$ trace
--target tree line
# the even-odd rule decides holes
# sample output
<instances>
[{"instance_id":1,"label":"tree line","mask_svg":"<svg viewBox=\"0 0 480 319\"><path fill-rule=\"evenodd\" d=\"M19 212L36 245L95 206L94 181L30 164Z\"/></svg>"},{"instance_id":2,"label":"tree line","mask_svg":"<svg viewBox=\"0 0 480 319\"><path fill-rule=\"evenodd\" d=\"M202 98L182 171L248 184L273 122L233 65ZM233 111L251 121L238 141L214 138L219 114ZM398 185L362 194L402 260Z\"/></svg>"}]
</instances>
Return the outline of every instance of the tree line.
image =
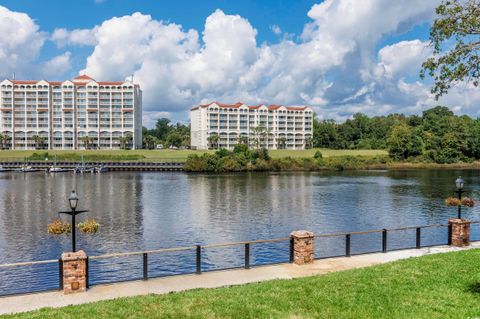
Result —
<instances>
[{"instance_id":1,"label":"tree line","mask_svg":"<svg viewBox=\"0 0 480 319\"><path fill-rule=\"evenodd\" d=\"M190 147L190 126L188 126L178 122L174 125L168 118L162 118L157 120L155 127L151 129L147 129L146 127L143 127L143 144L144 148L148 149L152 149L160 144L164 146L162 147L168 148L172 146L178 148L183 147L187 148Z\"/></svg>"},{"instance_id":2,"label":"tree line","mask_svg":"<svg viewBox=\"0 0 480 319\"><path fill-rule=\"evenodd\" d=\"M359 113L354 115L352 119L340 124L332 120L314 121L313 143L315 147L321 147L337 149L387 149L391 158L396 160L425 161L439 163L452 163L462 161L470 161L480 159L480 119L473 119L466 115L458 116L445 106L438 106L423 112L421 116L415 115L392 114L387 116L368 117L367 115Z\"/></svg>"}]
</instances>

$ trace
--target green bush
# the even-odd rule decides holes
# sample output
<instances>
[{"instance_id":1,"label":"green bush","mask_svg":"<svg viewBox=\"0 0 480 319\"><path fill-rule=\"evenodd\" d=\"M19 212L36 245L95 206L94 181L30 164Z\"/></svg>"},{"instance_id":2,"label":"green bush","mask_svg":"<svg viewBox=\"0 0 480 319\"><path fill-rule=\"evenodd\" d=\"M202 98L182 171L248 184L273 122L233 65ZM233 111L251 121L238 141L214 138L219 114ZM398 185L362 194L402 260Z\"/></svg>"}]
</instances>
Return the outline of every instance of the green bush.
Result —
<instances>
[{"instance_id":1,"label":"green bush","mask_svg":"<svg viewBox=\"0 0 480 319\"><path fill-rule=\"evenodd\" d=\"M214 154L192 155L188 157L184 167L185 171L198 172L229 172L252 171L312 171L324 169L345 170L377 168L384 168L390 161L388 156L378 156L374 157L360 156L344 156L324 158L294 158L288 157L271 159L266 149L261 149L252 151L242 146L236 147L234 152L223 150L218 151Z\"/></svg>"},{"instance_id":2,"label":"green bush","mask_svg":"<svg viewBox=\"0 0 480 319\"><path fill-rule=\"evenodd\" d=\"M314 158L317 159L322 159L323 157L323 156L321 152L322 151L316 151L314 155Z\"/></svg>"}]
</instances>

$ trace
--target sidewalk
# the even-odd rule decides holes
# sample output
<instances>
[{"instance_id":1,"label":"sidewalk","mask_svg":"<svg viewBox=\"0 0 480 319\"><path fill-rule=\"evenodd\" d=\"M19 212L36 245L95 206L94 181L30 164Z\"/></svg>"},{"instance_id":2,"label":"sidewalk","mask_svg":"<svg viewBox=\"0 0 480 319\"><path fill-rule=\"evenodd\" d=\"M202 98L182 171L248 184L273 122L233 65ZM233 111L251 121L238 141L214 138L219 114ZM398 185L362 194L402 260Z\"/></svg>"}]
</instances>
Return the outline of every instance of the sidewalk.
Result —
<instances>
[{"instance_id":1,"label":"sidewalk","mask_svg":"<svg viewBox=\"0 0 480 319\"><path fill-rule=\"evenodd\" d=\"M343 270L370 266L407 258L466 249L480 248L480 242L477 242L466 248L459 248L447 246L439 246L426 248L360 255L358 256L333 258L318 260L309 265L299 266L292 264L284 264L254 267L248 270L242 269L208 272L201 275L182 275L152 279L145 281L135 281L94 286L85 293L66 295L59 291L6 297L0 297L0 314L30 311L46 307L60 307L70 305L75 305L123 297L151 294L161 294L199 288L212 288L258 282L276 279L291 279L305 276L318 275Z\"/></svg>"}]
</instances>

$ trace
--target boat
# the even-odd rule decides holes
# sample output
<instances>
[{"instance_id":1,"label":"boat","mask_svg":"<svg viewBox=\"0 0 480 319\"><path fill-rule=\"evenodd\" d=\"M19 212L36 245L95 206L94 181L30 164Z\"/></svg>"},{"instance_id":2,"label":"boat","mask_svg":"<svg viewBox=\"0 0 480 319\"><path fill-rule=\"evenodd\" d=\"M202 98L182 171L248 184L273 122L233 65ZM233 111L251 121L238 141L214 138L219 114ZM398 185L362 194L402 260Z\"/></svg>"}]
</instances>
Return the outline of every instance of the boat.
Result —
<instances>
[{"instance_id":1,"label":"boat","mask_svg":"<svg viewBox=\"0 0 480 319\"><path fill-rule=\"evenodd\" d=\"M72 169L62 168L57 166L57 157L55 154L54 165L49 168L48 172L53 173L69 172L73 170Z\"/></svg>"},{"instance_id":2,"label":"boat","mask_svg":"<svg viewBox=\"0 0 480 319\"><path fill-rule=\"evenodd\" d=\"M23 166L19 168L14 171L18 173L37 172L41 170L40 169L31 167L32 166Z\"/></svg>"},{"instance_id":3,"label":"boat","mask_svg":"<svg viewBox=\"0 0 480 319\"><path fill-rule=\"evenodd\" d=\"M79 166L74 169L75 173L79 174L88 173L94 173L96 168L92 167Z\"/></svg>"},{"instance_id":4,"label":"boat","mask_svg":"<svg viewBox=\"0 0 480 319\"><path fill-rule=\"evenodd\" d=\"M13 170L12 169L6 168L4 168L1 164L0 166L0 172L5 172Z\"/></svg>"},{"instance_id":5,"label":"boat","mask_svg":"<svg viewBox=\"0 0 480 319\"><path fill-rule=\"evenodd\" d=\"M108 172L108 168L104 166L98 166L100 167L95 167L95 173L101 173Z\"/></svg>"},{"instance_id":6,"label":"boat","mask_svg":"<svg viewBox=\"0 0 480 319\"><path fill-rule=\"evenodd\" d=\"M48 171L51 173L70 172L72 171L72 169L63 168L59 167L53 166L51 167L50 167Z\"/></svg>"}]
</instances>

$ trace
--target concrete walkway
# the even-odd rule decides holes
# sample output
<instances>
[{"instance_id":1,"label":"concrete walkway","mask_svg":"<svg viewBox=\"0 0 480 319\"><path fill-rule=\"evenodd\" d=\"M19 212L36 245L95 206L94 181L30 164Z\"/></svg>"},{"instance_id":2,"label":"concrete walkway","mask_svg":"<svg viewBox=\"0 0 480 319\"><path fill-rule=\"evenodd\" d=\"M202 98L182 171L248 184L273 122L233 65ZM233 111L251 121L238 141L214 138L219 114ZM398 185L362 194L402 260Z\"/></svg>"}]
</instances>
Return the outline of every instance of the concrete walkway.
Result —
<instances>
[{"instance_id":1,"label":"concrete walkway","mask_svg":"<svg viewBox=\"0 0 480 319\"><path fill-rule=\"evenodd\" d=\"M51 292L30 294L0 298L0 314L30 311L46 307L58 307L88 303L116 298L150 294L161 294L199 288L212 288L258 282L276 279L291 279L305 276L318 275L342 270L365 267L418 256L476 248L480 248L480 241L465 248L459 248L447 246L439 246L435 247L369 254L349 257L343 257L318 260L313 264L301 266L290 264L283 264L268 266L259 266L248 270L242 269L208 272L201 275L182 275L152 279L145 281L135 281L94 286L84 293L65 295L61 292Z\"/></svg>"}]
</instances>

